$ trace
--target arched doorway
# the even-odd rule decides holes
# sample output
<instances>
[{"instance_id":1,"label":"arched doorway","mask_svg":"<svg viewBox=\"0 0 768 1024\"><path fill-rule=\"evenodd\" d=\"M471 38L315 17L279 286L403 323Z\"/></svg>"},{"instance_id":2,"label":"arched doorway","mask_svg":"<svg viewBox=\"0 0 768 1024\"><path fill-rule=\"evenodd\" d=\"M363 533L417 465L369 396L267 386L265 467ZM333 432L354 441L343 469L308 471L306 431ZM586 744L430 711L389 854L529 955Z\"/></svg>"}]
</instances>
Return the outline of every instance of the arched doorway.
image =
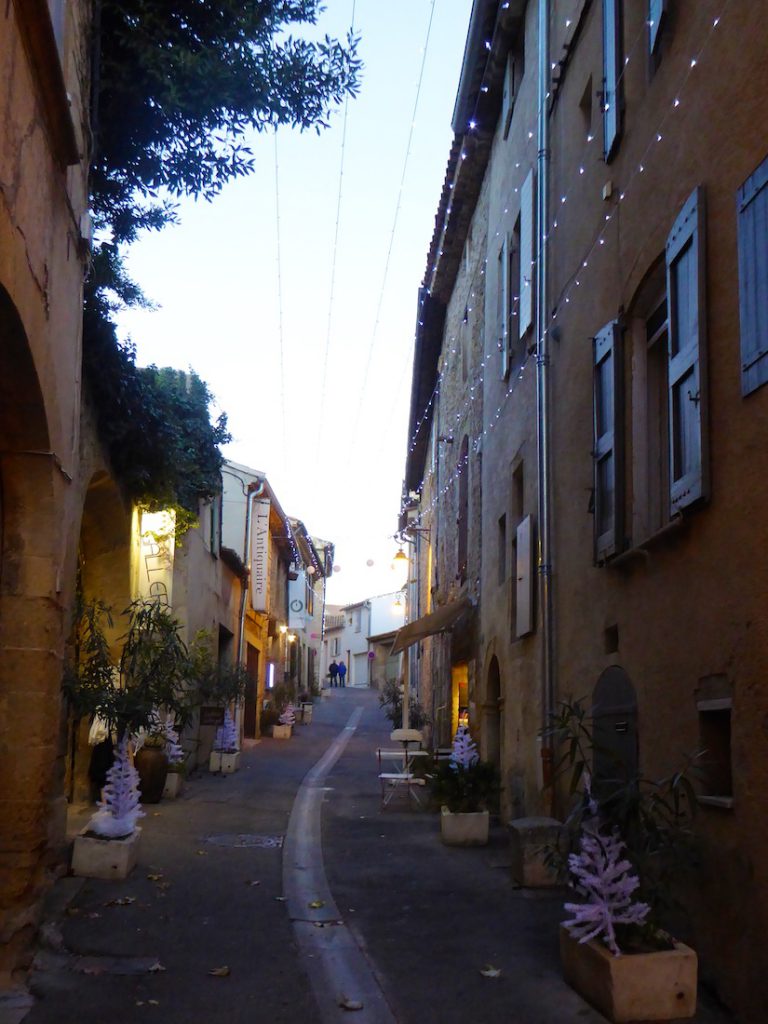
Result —
<instances>
[{"instance_id":1,"label":"arched doorway","mask_svg":"<svg viewBox=\"0 0 768 1024\"><path fill-rule=\"evenodd\" d=\"M501 683L499 663L495 654L491 659L487 672L485 700L483 707L483 753L484 759L493 762L500 771L501 767Z\"/></svg>"},{"instance_id":2,"label":"arched doorway","mask_svg":"<svg viewBox=\"0 0 768 1024\"><path fill-rule=\"evenodd\" d=\"M634 687L627 673L619 666L611 666L602 673L593 691L593 777L596 790L604 792L621 785L637 774L639 765L637 700Z\"/></svg>"}]
</instances>

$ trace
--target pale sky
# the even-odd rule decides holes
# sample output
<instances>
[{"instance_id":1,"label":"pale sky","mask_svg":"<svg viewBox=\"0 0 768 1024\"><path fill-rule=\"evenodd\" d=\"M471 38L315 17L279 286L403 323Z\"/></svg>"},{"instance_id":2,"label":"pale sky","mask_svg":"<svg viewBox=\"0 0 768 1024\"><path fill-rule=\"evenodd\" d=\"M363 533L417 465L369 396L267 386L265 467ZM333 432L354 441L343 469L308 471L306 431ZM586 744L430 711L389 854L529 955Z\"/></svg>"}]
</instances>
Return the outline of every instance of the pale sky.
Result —
<instances>
[{"instance_id":1,"label":"pale sky","mask_svg":"<svg viewBox=\"0 0 768 1024\"><path fill-rule=\"evenodd\" d=\"M344 603L391 591L402 583L402 574L391 568L405 457L416 306L452 138L450 125L472 0L354 0L355 29L362 34L361 53L365 66L360 96L348 104L342 177L343 108L321 136L284 129L254 139L257 172L232 184L212 203L184 203L179 226L144 236L129 252L129 269L160 309L124 311L119 328L137 344L138 362L194 369L213 391L219 409L227 412L233 440L224 456L265 472L285 512L303 520L311 534L335 542L337 570L329 581L328 601ZM329 0L318 30L343 37L352 18L353 0ZM411 125L423 61L423 73L413 129Z\"/></svg>"}]
</instances>

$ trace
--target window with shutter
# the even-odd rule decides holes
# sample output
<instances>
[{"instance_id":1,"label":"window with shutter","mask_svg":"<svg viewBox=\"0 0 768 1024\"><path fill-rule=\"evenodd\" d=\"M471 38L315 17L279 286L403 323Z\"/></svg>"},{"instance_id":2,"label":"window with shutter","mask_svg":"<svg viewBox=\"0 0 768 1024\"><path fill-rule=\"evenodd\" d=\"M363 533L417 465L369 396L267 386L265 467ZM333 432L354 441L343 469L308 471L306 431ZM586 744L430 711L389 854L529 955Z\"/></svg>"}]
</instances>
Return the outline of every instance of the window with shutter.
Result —
<instances>
[{"instance_id":1,"label":"window with shutter","mask_svg":"<svg viewBox=\"0 0 768 1024\"><path fill-rule=\"evenodd\" d=\"M667 4L666 0L648 0L649 51L652 55L656 52L660 39L660 31L662 27L666 11Z\"/></svg>"},{"instance_id":2,"label":"window with shutter","mask_svg":"<svg viewBox=\"0 0 768 1024\"><path fill-rule=\"evenodd\" d=\"M596 561L601 562L618 552L622 547L623 509L623 405L621 335L619 321L612 321L599 331L594 340L594 379L593 402L594 446L594 528Z\"/></svg>"},{"instance_id":3,"label":"window with shutter","mask_svg":"<svg viewBox=\"0 0 768 1024\"><path fill-rule=\"evenodd\" d=\"M48 5L53 31L60 57L63 57L63 50L66 10L66 0L48 0Z\"/></svg>"},{"instance_id":4,"label":"window with shutter","mask_svg":"<svg viewBox=\"0 0 768 1024\"><path fill-rule=\"evenodd\" d=\"M742 395L746 396L768 381L768 159L753 173L737 192L741 362Z\"/></svg>"},{"instance_id":5,"label":"window with shutter","mask_svg":"<svg viewBox=\"0 0 768 1024\"><path fill-rule=\"evenodd\" d=\"M669 363L668 368L670 449L670 511L674 514L708 495L706 444L706 336L704 198L703 189L697 188L684 205L674 224L667 241L666 252Z\"/></svg>"},{"instance_id":6,"label":"window with shutter","mask_svg":"<svg viewBox=\"0 0 768 1024\"><path fill-rule=\"evenodd\" d=\"M497 275L497 303L498 343L500 354L500 369L502 378L506 379L509 373L509 322L508 317L510 284L508 275L509 263L508 254L509 242L506 237L498 254Z\"/></svg>"},{"instance_id":7,"label":"window with shutter","mask_svg":"<svg viewBox=\"0 0 768 1024\"><path fill-rule=\"evenodd\" d=\"M534 171L530 170L521 189L520 227L519 322L519 337L522 338L532 325L533 319L534 237Z\"/></svg>"},{"instance_id":8,"label":"window with shutter","mask_svg":"<svg viewBox=\"0 0 768 1024\"><path fill-rule=\"evenodd\" d=\"M507 57L507 61L504 78L502 104L502 131L503 139L507 139L509 132L514 106L516 95L515 66L515 59L514 55L511 51Z\"/></svg>"},{"instance_id":9,"label":"window with shutter","mask_svg":"<svg viewBox=\"0 0 768 1024\"><path fill-rule=\"evenodd\" d=\"M621 0L603 0L603 97L604 157L608 162L614 154L621 130L622 112L622 33Z\"/></svg>"}]
</instances>

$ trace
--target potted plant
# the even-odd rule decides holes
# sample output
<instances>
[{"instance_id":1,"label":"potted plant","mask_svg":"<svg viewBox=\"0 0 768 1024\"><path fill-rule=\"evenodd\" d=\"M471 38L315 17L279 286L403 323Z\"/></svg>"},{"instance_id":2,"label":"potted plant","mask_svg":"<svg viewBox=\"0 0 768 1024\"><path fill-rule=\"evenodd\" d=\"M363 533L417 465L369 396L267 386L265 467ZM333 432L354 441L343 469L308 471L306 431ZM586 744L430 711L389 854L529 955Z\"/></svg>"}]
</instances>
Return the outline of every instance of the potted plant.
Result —
<instances>
[{"instance_id":1,"label":"potted plant","mask_svg":"<svg viewBox=\"0 0 768 1024\"><path fill-rule=\"evenodd\" d=\"M403 723L403 684L391 679L385 682L379 694L379 704L393 729L401 727ZM411 728L421 730L426 726L430 724L430 720L423 707L416 697L412 695L409 698L409 724Z\"/></svg>"},{"instance_id":2,"label":"potted plant","mask_svg":"<svg viewBox=\"0 0 768 1024\"><path fill-rule=\"evenodd\" d=\"M235 708L242 703L249 680L248 673L244 665L215 661L210 633L204 629L197 633L191 646L191 654L193 665L192 677L195 688L195 701L207 718L209 714L217 723L209 763L210 771L219 771L221 750L217 747L228 709ZM234 747L228 733L229 754L237 752L239 747L236 736Z\"/></svg>"},{"instance_id":3,"label":"potted plant","mask_svg":"<svg viewBox=\"0 0 768 1024\"><path fill-rule=\"evenodd\" d=\"M110 610L99 601L80 606L74 632L75 657L65 674L65 691L76 716L98 719L115 742L117 751L113 767L108 774L99 812L91 820L75 845L82 839L100 837L107 841L124 840L126 822L132 825L130 834L139 833L135 825L136 816L125 813L126 794L134 792L134 745L136 736L156 734L158 727L158 708L163 707L179 721L189 713L189 656L178 626L168 608L157 602L136 601L122 614L127 620L127 631L110 647L105 631L113 622ZM117 854L104 852L108 862L101 877L115 877L112 862ZM85 869L82 860L77 858L79 869ZM140 792L140 783L136 781L136 793ZM160 753L164 765L166 754ZM102 869L91 864L94 871Z\"/></svg>"},{"instance_id":4,"label":"potted plant","mask_svg":"<svg viewBox=\"0 0 768 1024\"><path fill-rule=\"evenodd\" d=\"M293 727L295 724L295 712L293 704L289 703L279 716L277 724L273 725L272 730L273 738L280 739L289 739L292 734Z\"/></svg>"},{"instance_id":5,"label":"potted plant","mask_svg":"<svg viewBox=\"0 0 768 1024\"><path fill-rule=\"evenodd\" d=\"M612 777L593 782L589 770L596 747L592 723L582 701L565 701L550 732L565 750L558 764L559 774L569 773L574 805L566 823L567 851L553 851L553 858L566 868L569 883L577 898L564 906L570 917L560 928L561 959L566 980L609 1019L616 1022L691 1018L696 1010L697 958L694 950L671 936L661 925L671 902L675 874L693 858L693 837L690 825L695 809L695 796L689 777L691 760L679 771L659 781L649 781L616 759ZM599 747L603 764L612 752Z\"/></svg>"},{"instance_id":6,"label":"potted plant","mask_svg":"<svg viewBox=\"0 0 768 1024\"><path fill-rule=\"evenodd\" d=\"M304 690L299 694L298 701L298 705L301 715L301 720L303 724L310 724L312 720L313 710L313 703L309 691Z\"/></svg>"},{"instance_id":7,"label":"potted plant","mask_svg":"<svg viewBox=\"0 0 768 1024\"><path fill-rule=\"evenodd\" d=\"M440 807L441 819L441 835L444 845L487 845L489 832L489 805L498 790L498 775L496 767L491 762L481 761L474 743L466 726L460 726L455 736L450 760L440 764L431 784L433 798Z\"/></svg>"},{"instance_id":8,"label":"potted plant","mask_svg":"<svg viewBox=\"0 0 768 1024\"><path fill-rule=\"evenodd\" d=\"M238 745L238 736L237 729L229 708L225 708L224 723L217 730L209 762L209 768L210 772L234 773L239 767L240 751Z\"/></svg>"},{"instance_id":9,"label":"potted plant","mask_svg":"<svg viewBox=\"0 0 768 1024\"><path fill-rule=\"evenodd\" d=\"M163 792L163 796L170 799L174 799L179 796L183 788L183 783L186 767L186 756L180 742L179 734L175 727L175 721L170 715L166 720L164 725L165 743L165 752L168 764L167 776Z\"/></svg>"}]
</instances>

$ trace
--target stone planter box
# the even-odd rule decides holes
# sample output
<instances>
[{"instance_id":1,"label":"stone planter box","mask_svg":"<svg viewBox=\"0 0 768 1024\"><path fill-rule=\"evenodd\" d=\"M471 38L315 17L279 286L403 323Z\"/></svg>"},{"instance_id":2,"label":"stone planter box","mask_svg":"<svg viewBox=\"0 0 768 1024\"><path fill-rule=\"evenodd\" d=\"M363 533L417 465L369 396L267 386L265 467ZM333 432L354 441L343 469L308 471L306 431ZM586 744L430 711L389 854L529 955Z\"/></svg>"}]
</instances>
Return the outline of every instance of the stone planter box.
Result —
<instances>
[{"instance_id":1,"label":"stone planter box","mask_svg":"<svg viewBox=\"0 0 768 1024\"><path fill-rule=\"evenodd\" d=\"M636 1021L665 1021L689 1018L695 1014L697 993L697 956L694 950L676 941L673 950L615 956L600 942L594 940L581 944L561 925L560 932L560 953L565 980L583 997L610 1020L619 1024Z\"/></svg>"},{"instance_id":2,"label":"stone planter box","mask_svg":"<svg viewBox=\"0 0 768 1024\"><path fill-rule=\"evenodd\" d=\"M489 833L489 811L475 812L452 813L444 805L441 809L441 835L442 841L445 845L462 846L481 846L487 844Z\"/></svg>"},{"instance_id":3,"label":"stone planter box","mask_svg":"<svg viewBox=\"0 0 768 1024\"><path fill-rule=\"evenodd\" d=\"M84 830L75 838L72 862L72 871L75 876L105 879L124 879L130 874L137 861L142 829L138 826L130 836L120 839L105 839L86 835Z\"/></svg>"},{"instance_id":4,"label":"stone planter box","mask_svg":"<svg viewBox=\"0 0 768 1024\"><path fill-rule=\"evenodd\" d=\"M179 772L169 771L166 778L163 794L163 799L174 799L178 797L183 790L184 784L184 778L183 774Z\"/></svg>"},{"instance_id":5,"label":"stone planter box","mask_svg":"<svg viewBox=\"0 0 768 1024\"><path fill-rule=\"evenodd\" d=\"M301 707L302 709L302 720L304 724L310 724L312 720L313 712L313 705L310 701L309 703L302 703Z\"/></svg>"},{"instance_id":6,"label":"stone planter box","mask_svg":"<svg viewBox=\"0 0 768 1024\"><path fill-rule=\"evenodd\" d=\"M555 819L544 817L528 817L510 821L510 845L512 878L517 885L531 888L550 887L558 885L557 872L546 863L547 850L557 846L562 832L562 824Z\"/></svg>"},{"instance_id":7,"label":"stone planter box","mask_svg":"<svg viewBox=\"0 0 768 1024\"><path fill-rule=\"evenodd\" d=\"M233 773L239 769L240 751L232 752L212 751L209 758L209 771L215 773Z\"/></svg>"},{"instance_id":8,"label":"stone planter box","mask_svg":"<svg viewBox=\"0 0 768 1024\"><path fill-rule=\"evenodd\" d=\"M276 724L272 726L272 736L276 739L290 739L292 734L292 725L286 725Z\"/></svg>"}]
</instances>

